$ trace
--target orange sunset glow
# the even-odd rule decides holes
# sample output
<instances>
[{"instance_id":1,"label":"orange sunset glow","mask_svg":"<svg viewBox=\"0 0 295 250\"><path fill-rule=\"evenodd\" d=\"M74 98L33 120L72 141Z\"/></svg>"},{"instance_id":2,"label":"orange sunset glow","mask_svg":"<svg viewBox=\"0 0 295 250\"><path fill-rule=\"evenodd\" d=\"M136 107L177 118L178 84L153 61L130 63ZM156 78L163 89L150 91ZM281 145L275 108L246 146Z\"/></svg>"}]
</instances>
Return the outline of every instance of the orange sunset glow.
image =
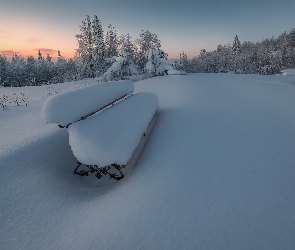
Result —
<instances>
[{"instance_id":1,"label":"orange sunset glow","mask_svg":"<svg viewBox=\"0 0 295 250\"><path fill-rule=\"evenodd\" d=\"M2 26L0 26L0 54L10 58L15 54L20 55L24 57L32 56L36 57L39 49L44 57L48 54L54 59L57 57L57 51L60 50L61 54L64 58L68 59L73 57L75 52L76 46L75 32L72 33L68 32L64 32L60 29L59 29L54 25L50 25L39 23L33 22L29 20L25 20L23 23L19 24L10 23Z\"/></svg>"}]
</instances>

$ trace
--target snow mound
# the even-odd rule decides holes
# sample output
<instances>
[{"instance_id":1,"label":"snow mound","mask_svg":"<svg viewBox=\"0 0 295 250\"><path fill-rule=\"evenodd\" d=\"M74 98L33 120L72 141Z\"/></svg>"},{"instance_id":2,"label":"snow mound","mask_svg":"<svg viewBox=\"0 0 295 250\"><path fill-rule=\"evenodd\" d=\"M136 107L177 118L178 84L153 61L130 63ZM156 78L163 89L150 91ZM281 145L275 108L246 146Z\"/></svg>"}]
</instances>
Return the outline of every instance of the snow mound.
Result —
<instances>
[{"instance_id":1,"label":"snow mound","mask_svg":"<svg viewBox=\"0 0 295 250\"><path fill-rule=\"evenodd\" d=\"M283 76L295 76L295 69L286 69L281 71Z\"/></svg>"},{"instance_id":2,"label":"snow mound","mask_svg":"<svg viewBox=\"0 0 295 250\"><path fill-rule=\"evenodd\" d=\"M76 158L82 163L90 165L106 166L111 164L126 165L139 143L142 136L148 126L158 107L158 99L155 94L142 92L132 96L97 115L91 117L85 120L76 123L69 126L69 142L72 150Z\"/></svg>"},{"instance_id":3,"label":"snow mound","mask_svg":"<svg viewBox=\"0 0 295 250\"><path fill-rule=\"evenodd\" d=\"M134 91L134 86L133 82L129 80L124 81L110 82L105 83L101 83L95 84L91 86L75 90L54 96L50 98L45 102L43 106L42 111L43 118L46 123L56 123L64 126L78 120L82 117L101 108L119 98L125 95L129 94Z\"/></svg>"}]
</instances>

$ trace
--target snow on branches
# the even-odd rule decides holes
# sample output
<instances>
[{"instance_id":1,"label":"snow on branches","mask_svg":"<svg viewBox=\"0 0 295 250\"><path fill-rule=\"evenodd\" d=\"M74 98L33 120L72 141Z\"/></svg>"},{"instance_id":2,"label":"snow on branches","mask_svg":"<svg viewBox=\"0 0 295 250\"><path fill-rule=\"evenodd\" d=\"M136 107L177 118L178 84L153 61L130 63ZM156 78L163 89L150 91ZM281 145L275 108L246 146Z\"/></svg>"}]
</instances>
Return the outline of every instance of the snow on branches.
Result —
<instances>
[{"instance_id":1,"label":"snow on branches","mask_svg":"<svg viewBox=\"0 0 295 250\"><path fill-rule=\"evenodd\" d=\"M150 77L168 75L177 75L184 74L186 73L179 68L181 68L181 64L179 60L174 59L170 60L167 59L168 55L162 50L153 48L148 50L147 49L146 56L147 62L145 66L145 71Z\"/></svg>"},{"instance_id":2,"label":"snow on branches","mask_svg":"<svg viewBox=\"0 0 295 250\"><path fill-rule=\"evenodd\" d=\"M103 30L100 22L95 15L92 23L89 16L87 15L85 20L82 21L82 25L80 27L80 32L82 33L76 35L77 40L78 44L78 49L76 49L76 60L82 72L83 77L93 77L102 75L106 68L106 50L103 35Z\"/></svg>"},{"instance_id":3,"label":"snow on branches","mask_svg":"<svg viewBox=\"0 0 295 250\"><path fill-rule=\"evenodd\" d=\"M126 49L122 48L118 56L119 57L113 57L114 62L111 66L107 71L107 72L100 77L99 81L105 82L103 81L123 80L128 79L131 77L129 76L138 75L139 73L137 67L134 63L130 53L125 50Z\"/></svg>"}]
</instances>

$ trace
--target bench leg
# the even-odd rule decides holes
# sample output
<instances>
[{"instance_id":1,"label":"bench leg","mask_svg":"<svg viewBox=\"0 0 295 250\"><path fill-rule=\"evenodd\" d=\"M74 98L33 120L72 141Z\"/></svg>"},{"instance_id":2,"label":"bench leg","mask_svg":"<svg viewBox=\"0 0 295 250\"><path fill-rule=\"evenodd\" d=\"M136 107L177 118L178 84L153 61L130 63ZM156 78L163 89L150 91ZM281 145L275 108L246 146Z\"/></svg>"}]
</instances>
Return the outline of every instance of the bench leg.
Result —
<instances>
[{"instance_id":1,"label":"bench leg","mask_svg":"<svg viewBox=\"0 0 295 250\"><path fill-rule=\"evenodd\" d=\"M77 162L77 166L75 170L74 169L74 174L79 174L77 175L86 176L84 175L88 176L88 171L86 171L82 170L78 172L78 168L83 164L78 161Z\"/></svg>"},{"instance_id":2,"label":"bench leg","mask_svg":"<svg viewBox=\"0 0 295 250\"><path fill-rule=\"evenodd\" d=\"M77 166L75 170L74 169L74 174L77 174L81 176L89 176L89 173L94 173L97 178L99 179L103 176L101 175L109 175L109 179L121 180L124 176L123 172L120 170L126 166L127 165L121 165L114 164L110 165L112 166L119 172L119 176L117 173L109 173L110 167L111 166L99 167L96 165L86 165L86 167L90 170L84 171L86 170L82 170L78 171L78 168L83 164L78 161L77 162Z\"/></svg>"},{"instance_id":3,"label":"bench leg","mask_svg":"<svg viewBox=\"0 0 295 250\"><path fill-rule=\"evenodd\" d=\"M115 172L114 174L108 173L109 175L109 179L113 179L120 180L124 177L124 175L121 170L121 169L125 167L127 165L123 165L121 166L116 164L112 164L112 166L120 173L119 177Z\"/></svg>"}]
</instances>

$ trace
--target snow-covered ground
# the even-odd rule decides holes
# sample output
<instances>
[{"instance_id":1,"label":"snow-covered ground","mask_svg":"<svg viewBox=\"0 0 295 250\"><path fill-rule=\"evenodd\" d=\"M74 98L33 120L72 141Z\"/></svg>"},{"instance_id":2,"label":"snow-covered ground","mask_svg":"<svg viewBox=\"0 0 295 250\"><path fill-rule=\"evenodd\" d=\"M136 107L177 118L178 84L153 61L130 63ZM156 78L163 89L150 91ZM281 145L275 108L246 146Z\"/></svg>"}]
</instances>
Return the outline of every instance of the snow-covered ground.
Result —
<instances>
[{"instance_id":1,"label":"snow-covered ground","mask_svg":"<svg viewBox=\"0 0 295 250\"><path fill-rule=\"evenodd\" d=\"M12 88L1 88L0 93L23 92L30 100L28 107L8 107L0 111L0 170L0 249L183 249L295 249L295 79L291 77L223 74L193 74L182 76L168 76L149 79L135 83L135 92L146 91L156 93L159 99L159 116L145 149L134 169L120 182L103 183L95 178L72 175L77 162L70 149L67 129L60 129L54 124L45 124L41 115L41 107L51 92L63 92L85 85L85 81L38 87Z\"/></svg>"}]
</instances>

